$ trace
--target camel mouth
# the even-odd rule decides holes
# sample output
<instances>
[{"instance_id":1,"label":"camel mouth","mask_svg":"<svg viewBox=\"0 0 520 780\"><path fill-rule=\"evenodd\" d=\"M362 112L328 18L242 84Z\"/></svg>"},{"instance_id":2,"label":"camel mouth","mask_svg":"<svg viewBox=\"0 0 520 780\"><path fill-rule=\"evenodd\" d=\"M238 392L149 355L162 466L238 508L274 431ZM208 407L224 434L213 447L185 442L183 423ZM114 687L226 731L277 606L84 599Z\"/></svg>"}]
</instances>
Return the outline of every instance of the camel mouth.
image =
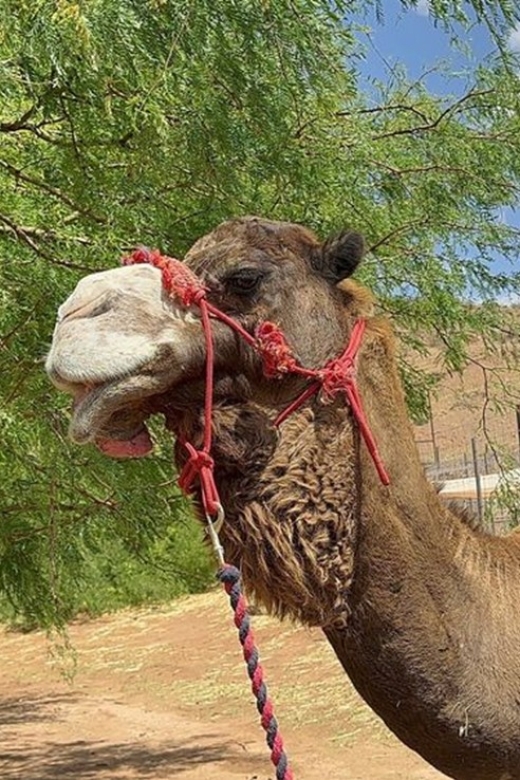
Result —
<instances>
[{"instance_id":1,"label":"camel mouth","mask_svg":"<svg viewBox=\"0 0 520 780\"><path fill-rule=\"evenodd\" d=\"M79 444L93 443L106 456L117 458L138 458L149 454L153 449L153 441L145 422L152 412L144 408L143 404L135 403L128 405L124 399L131 383L127 377L102 384L79 384L71 391L73 395L72 414L69 429L70 439ZM122 402L117 404L119 396Z\"/></svg>"},{"instance_id":2,"label":"camel mouth","mask_svg":"<svg viewBox=\"0 0 520 780\"><path fill-rule=\"evenodd\" d=\"M201 378L197 375L179 377L172 381L148 381L149 375L145 371L126 375L120 375L107 380L68 381L57 375L51 377L55 385L72 397L71 413L69 425L69 438L78 445L93 444L105 455L114 458L138 458L148 455L155 447L147 423L152 416L162 416L166 430L175 437L178 432L178 426L187 409L191 409L195 400L203 400L200 387Z\"/></svg>"}]
</instances>

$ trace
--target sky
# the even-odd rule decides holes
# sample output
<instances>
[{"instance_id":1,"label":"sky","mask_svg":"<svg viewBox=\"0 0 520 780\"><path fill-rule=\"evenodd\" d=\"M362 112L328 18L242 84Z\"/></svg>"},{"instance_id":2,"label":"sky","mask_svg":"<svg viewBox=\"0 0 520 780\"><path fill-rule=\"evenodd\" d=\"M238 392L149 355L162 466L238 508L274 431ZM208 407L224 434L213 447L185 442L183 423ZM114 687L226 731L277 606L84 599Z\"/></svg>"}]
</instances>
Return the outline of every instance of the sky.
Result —
<instances>
[{"instance_id":1,"label":"sky","mask_svg":"<svg viewBox=\"0 0 520 780\"><path fill-rule=\"evenodd\" d=\"M367 74L382 76L389 73L386 64L404 63L412 77L416 77L443 59L449 60L454 72L493 56L496 49L484 24L475 24L469 31L459 27L460 34L459 41L469 50L465 54L451 45L450 36L439 25L435 25L429 15L429 0L419 0L415 9L403 10L400 0L383 0L382 5L384 20L381 24L376 20L374 12L365 18L371 31L365 39L368 43L366 63L364 69ZM448 87L446 78L433 74L428 83L429 88L450 91L456 89L457 77L449 81ZM508 38L508 45L511 50L520 53L520 23L511 32Z\"/></svg>"},{"instance_id":2,"label":"sky","mask_svg":"<svg viewBox=\"0 0 520 780\"><path fill-rule=\"evenodd\" d=\"M382 6L384 17L383 23L377 23L374 13L367 19L370 32L366 37L368 42L366 63L363 70L369 75L383 76L388 73L388 66L399 62L404 63L412 77L417 77L443 59L449 60L452 64L454 73L466 67L472 62L481 61L492 54L494 47L484 25L475 25L470 31L460 30L460 40L469 50L466 56L450 45L450 35L439 26L435 26L429 15L427 0L419 0L417 8L404 11L399 0L383 0ZM428 80L428 87L441 91L451 91L455 89L458 79L447 79L433 73Z\"/></svg>"},{"instance_id":3,"label":"sky","mask_svg":"<svg viewBox=\"0 0 520 780\"><path fill-rule=\"evenodd\" d=\"M485 26L476 24L468 31L461 28L458 41L462 47L452 45L450 36L439 25L435 26L429 15L428 0L419 0L416 9L403 10L400 0L383 0L382 5L384 19L382 23L377 21L373 13L362 20L369 31L360 38L366 49L366 58L360 65L361 74L367 81L374 77L387 80L393 66L400 63L405 66L410 77L417 78L429 71L437 64L444 62L444 67L425 76L425 82L430 90L440 95L462 95L469 82L464 72L476 64L494 57L496 49ZM520 23L512 29L507 42L510 49L520 54ZM493 270L499 273L511 273L511 264L497 255ZM502 216L510 223L520 227L520 213L506 210Z\"/></svg>"}]
</instances>

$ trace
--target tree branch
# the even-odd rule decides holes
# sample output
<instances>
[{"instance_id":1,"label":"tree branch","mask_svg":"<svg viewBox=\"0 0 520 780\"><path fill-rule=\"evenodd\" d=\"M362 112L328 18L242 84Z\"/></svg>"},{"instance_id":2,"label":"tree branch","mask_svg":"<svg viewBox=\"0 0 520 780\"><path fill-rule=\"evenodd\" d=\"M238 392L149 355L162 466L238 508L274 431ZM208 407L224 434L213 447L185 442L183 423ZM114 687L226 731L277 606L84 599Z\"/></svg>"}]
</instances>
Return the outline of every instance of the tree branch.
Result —
<instances>
[{"instance_id":1,"label":"tree branch","mask_svg":"<svg viewBox=\"0 0 520 780\"><path fill-rule=\"evenodd\" d=\"M429 117L415 107L404 104L390 104L371 108L359 109L352 111L340 111L336 112L335 116L340 117L346 117L356 115L371 114L394 111L408 111L418 116L426 123L430 121Z\"/></svg>"},{"instance_id":2,"label":"tree branch","mask_svg":"<svg viewBox=\"0 0 520 780\"><path fill-rule=\"evenodd\" d=\"M479 173L461 167L438 164L434 164L405 168L397 168L377 159L372 158L368 161L375 166L382 168L398 178L409 174L437 172L462 175L467 178L479 178ZM502 187L507 190L518 191L518 187L515 183L504 180L494 180L488 179L489 183L497 187Z\"/></svg>"},{"instance_id":3,"label":"tree branch","mask_svg":"<svg viewBox=\"0 0 520 780\"><path fill-rule=\"evenodd\" d=\"M14 235L33 250L36 254L52 264L76 270L85 271L91 274L94 269L66 261L59 260L55 258L47 252L36 242L32 236L25 232L23 228L18 225L9 218L0 213L0 221L9 228Z\"/></svg>"},{"instance_id":4,"label":"tree branch","mask_svg":"<svg viewBox=\"0 0 520 780\"><path fill-rule=\"evenodd\" d=\"M107 219L96 214L74 202L68 195L59 189L48 184L40 179L34 177L27 174L20 169L5 161L0 159L0 166L10 175L18 181L24 182L44 191L60 200L75 211L91 219L99 224L106 224Z\"/></svg>"},{"instance_id":5,"label":"tree branch","mask_svg":"<svg viewBox=\"0 0 520 780\"><path fill-rule=\"evenodd\" d=\"M377 250L380 246L386 243L395 236L401 233L406 232L417 225L425 225L429 223L429 219L419 219L417 220L413 220L397 227L374 244L369 247L368 251L373 252Z\"/></svg>"},{"instance_id":6,"label":"tree branch","mask_svg":"<svg viewBox=\"0 0 520 780\"><path fill-rule=\"evenodd\" d=\"M42 300L42 297L40 297L24 318L23 320L19 322L9 331L3 335L0 335L0 349L6 348L10 339L20 331L32 318L34 314L38 308ZM7 398L6 404L9 402Z\"/></svg>"},{"instance_id":7,"label":"tree branch","mask_svg":"<svg viewBox=\"0 0 520 780\"><path fill-rule=\"evenodd\" d=\"M38 107L34 105L29 109L17 120L10 122L0 122L0 132L8 133L9 132L15 132L22 129L26 128L27 122L34 114Z\"/></svg>"},{"instance_id":8,"label":"tree branch","mask_svg":"<svg viewBox=\"0 0 520 780\"><path fill-rule=\"evenodd\" d=\"M83 236L60 236L55 230L26 226L19 226L19 230L23 231L27 235L35 239L65 241L69 241L87 246L91 246L95 243L93 241ZM0 234L10 234L13 232L11 227L5 226L0 226Z\"/></svg>"},{"instance_id":9,"label":"tree branch","mask_svg":"<svg viewBox=\"0 0 520 780\"><path fill-rule=\"evenodd\" d=\"M494 93L494 89L489 89L485 90L474 90L468 93L440 113L436 119L430 122L410 128L403 128L372 136L372 140L380 140L401 135L413 135L417 133L427 132L434 129L445 119L456 113L465 102L472 98Z\"/></svg>"}]
</instances>

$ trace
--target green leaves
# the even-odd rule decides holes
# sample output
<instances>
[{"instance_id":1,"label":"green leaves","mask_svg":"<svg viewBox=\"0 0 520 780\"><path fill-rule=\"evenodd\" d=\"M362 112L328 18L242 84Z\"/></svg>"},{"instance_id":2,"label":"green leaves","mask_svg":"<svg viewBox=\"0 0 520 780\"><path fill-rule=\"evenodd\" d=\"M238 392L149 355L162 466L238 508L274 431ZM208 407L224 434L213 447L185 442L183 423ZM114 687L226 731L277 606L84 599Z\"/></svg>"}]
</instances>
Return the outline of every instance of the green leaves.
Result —
<instances>
[{"instance_id":1,"label":"green leaves","mask_svg":"<svg viewBox=\"0 0 520 780\"><path fill-rule=\"evenodd\" d=\"M411 349L421 352L433 334L444 347L445 369L458 370L465 362L468 341L480 332L492 343L503 327L503 311L486 302L518 292L518 230L508 211L517 206L520 169L519 82L508 63L474 73L464 96L438 97L402 74L362 94L355 72L361 53L354 38L353 4L305 0L253 1L103 0L85 3L68 0L0 0L0 69L3 99L0 114L0 420L2 431L0 505L0 586L18 610L47 623L68 617L82 605L81 595L101 593L108 568L113 586L129 594L136 578L149 595L151 558L179 573L172 591L200 586L198 531L177 522L187 514L173 487L169 454L138 464L114 463L66 443L66 401L49 388L41 363L50 340L56 308L84 272L110 267L127 248L142 242L180 256L199 235L229 216L246 213L305 222L324 235L348 225L364 232L372 250L361 272ZM431 15L449 25L472 10L487 21L498 37L519 18L515 2L466 2L431 0ZM408 360L402 367L412 411L424 418L427 391L436 380L415 371ZM493 271L496 256L509 258L512 275Z\"/></svg>"}]
</instances>

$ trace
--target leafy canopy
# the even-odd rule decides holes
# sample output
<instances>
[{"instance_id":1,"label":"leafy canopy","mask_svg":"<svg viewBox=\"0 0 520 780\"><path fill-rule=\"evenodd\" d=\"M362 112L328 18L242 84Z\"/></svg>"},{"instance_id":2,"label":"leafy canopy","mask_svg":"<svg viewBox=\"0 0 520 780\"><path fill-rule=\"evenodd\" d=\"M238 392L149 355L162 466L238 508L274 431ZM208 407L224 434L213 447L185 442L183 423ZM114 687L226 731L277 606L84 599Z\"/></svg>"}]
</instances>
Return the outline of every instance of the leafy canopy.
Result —
<instances>
[{"instance_id":1,"label":"leafy canopy","mask_svg":"<svg viewBox=\"0 0 520 780\"><path fill-rule=\"evenodd\" d=\"M352 13L370 4L330 3L325 0L200 0L196 3L177 0L0 0L0 62L3 98L0 119L0 423L2 431L0 505L0 589L15 611L42 623L65 619L81 608L98 609L127 600L151 599L206 585L210 566L173 483L167 442L161 444L157 457L140 463L111 463L93 451L71 448L66 439L68 401L54 392L43 375L41 362L50 339L56 307L84 272L110 267L126 248L142 242L180 256L197 237L231 215L251 213L304 222L323 234L349 224L366 233L371 252L362 272L410 345L420 351L432 331L443 341L447 368L462 367L471 334L482 333L491 341L505 326L494 300L519 289L517 229L500 216L517 206L520 175L519 78L507 57L468 75L465 95L439 97L401 73L363 93L357 71L361 50ZM431 0L431 15L441 25L484 19L501 47L508 29L520 19L516 2L507 0ZM412 412L422 414L428 380L402 364ZM494 274L492 264L498 254L511 262L511 274ZM170 570L171 585L151 585ZM468 307L469 294L482 304ZM371 3L381 15L385 3ZM418 3L402 0L405 9Z\"/></svg>"}]
</instances>

